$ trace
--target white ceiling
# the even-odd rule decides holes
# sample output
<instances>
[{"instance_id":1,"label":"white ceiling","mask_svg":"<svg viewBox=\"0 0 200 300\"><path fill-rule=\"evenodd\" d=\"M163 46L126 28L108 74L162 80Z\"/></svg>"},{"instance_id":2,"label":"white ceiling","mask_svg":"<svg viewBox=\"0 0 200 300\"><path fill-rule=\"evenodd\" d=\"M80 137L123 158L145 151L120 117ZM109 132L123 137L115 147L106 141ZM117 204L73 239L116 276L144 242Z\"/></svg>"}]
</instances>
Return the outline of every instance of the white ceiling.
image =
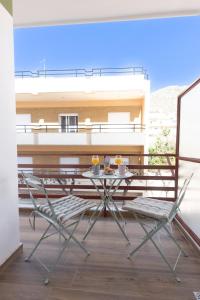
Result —
<instances>
[{"instance_id":1,"label":"white ceiling","mask_svg":"<svg viewBox=\"0 0 200 300\"><path fill-rule=\"evenodd\" d=\"M64 24L97 22L110 21L115 21L136 19L153 18L168 17L190 15L200 15L200 0L121 0L46 0L13 0L14 27L21 27Z\"/></svg>"}]
</instances>

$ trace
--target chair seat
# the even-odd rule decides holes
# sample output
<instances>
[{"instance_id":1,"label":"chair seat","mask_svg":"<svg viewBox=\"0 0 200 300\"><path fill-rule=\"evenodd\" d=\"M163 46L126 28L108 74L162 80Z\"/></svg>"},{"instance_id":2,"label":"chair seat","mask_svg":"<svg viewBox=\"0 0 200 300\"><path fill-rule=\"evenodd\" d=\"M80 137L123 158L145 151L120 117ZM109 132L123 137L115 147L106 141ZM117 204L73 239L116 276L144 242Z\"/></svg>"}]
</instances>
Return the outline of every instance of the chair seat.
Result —
<instances>
[{"instance_id":1,"label":"chair seat","mask_svg":"<svg viewBox=\"0 0 200 300\"><path fill-rule=\"evenodd\" d=\"M52 201L51 204L53 208L58 222L62 222L63 223L76 216L93 207L97 204L92 201L85 200L80 198L73 195L68 195L68 196L60 198L60 199ZM49 217L52 217L52 212L49 205L45 204L46 205L39 205L37 206L38 210L39 211Z\"/></svg>"},{"instance_id":2,"label":"chair seat","mask_svg":"<svg viewBox=\"0 0 200 300\"><path fill-rule=\"evenodd\" d=\"M161 200L143 197L139 197L135 199L126 203L123 207L123 209L135 212L136 213L146 216L156 219L168 219L171 211L174 205L174 202L165 201Z\"/></svg>"}]
</instances>

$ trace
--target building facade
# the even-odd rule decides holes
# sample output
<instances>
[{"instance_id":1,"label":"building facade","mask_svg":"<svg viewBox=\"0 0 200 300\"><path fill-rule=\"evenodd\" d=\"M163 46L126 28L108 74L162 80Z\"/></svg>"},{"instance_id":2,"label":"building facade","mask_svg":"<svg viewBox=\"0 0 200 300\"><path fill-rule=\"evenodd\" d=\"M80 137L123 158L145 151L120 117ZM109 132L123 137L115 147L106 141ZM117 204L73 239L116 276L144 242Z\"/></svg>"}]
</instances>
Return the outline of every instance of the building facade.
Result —
<instances>
[{"instance_id":1,"label":"building facade","mask_svg":"<svg viewBox=\"0 0 200 300\"><path fill-rule=\"evenodd\" d=\"M81 157L77 154L99 153L103 155L109 153L114 155L122 152L129 154L136 153L140 154L145 152L147 146L146 137L146 126L148 121L149 87L150 84L146 74L143 69L126 68L128 69L95 69L95 71L84 70L84 73L77 70L71 70L70 74L66 72L60 76L46 72L45 70L45 74L37 74L17 73L16 81L17 131L18 155L21 157L25 156L30 158L30 162L37 163L88 163L88 158ZM139 162L135 157L135 163ZM72 153L73 157L69 158ZM20 162L23 162L22 157Z\"/></svg>"}]
</instances>

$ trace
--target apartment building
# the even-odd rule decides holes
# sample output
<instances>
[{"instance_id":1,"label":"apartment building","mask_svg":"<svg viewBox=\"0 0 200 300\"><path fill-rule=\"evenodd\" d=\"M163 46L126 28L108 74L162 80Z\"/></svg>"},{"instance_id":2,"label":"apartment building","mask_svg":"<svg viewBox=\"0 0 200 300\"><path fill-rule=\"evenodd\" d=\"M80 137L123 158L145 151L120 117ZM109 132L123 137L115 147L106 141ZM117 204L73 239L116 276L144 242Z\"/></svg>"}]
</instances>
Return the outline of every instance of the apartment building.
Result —
<instances>
[{"instance_id":1,"label":"apartment building","mask_svg":"<svg viewBox=\"0 0 200 300\"><path fill-rule=\"evenodd\" d=\"M83 69L69 70L43 70L36 73L26 72L16 72L16 77L15 81L16 89L17 131L17 139L19 162L42 163L88 163L89 160L77 154L99 153L103 155L108 153L115 154L123 152L129 154L136 153L140 154L147 151L146 130L148 119L148 112L150 89L150 83L146 71L142 68L133 68L105 69L97 69L87 70ZM127 156L126 160L130 163L139 163L139 158L132 158L132 162Z\"/></svg>"}]
</instances>

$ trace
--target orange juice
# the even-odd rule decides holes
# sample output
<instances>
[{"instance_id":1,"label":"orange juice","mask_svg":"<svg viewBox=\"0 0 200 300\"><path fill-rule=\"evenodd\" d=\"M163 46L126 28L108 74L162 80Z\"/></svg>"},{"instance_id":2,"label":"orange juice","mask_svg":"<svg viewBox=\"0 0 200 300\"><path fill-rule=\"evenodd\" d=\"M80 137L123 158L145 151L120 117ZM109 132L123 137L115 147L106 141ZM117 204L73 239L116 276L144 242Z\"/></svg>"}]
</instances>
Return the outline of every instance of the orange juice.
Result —
<instances>
[{"instance_id":1,"label":"orange juice","mask_svg":"<svg viewBox=\"0 0 200 300\"><path fill-rule=\"evenodd\" d=\"M123 160L121 156L119 155L118 154L115 158L115 164L119 165L122 164Z\"/></svg>"},{"instance_id":2,"label":"orange juice","mask_svg":"<svg viewBox=\"0 0 200 300\"><path fill-rule=\"evenodd\" d=\"M93 156L92 159L92 164L94 165L98 165L99 163L99 157L97 156Z\"/></svg>"}]
</instances>

